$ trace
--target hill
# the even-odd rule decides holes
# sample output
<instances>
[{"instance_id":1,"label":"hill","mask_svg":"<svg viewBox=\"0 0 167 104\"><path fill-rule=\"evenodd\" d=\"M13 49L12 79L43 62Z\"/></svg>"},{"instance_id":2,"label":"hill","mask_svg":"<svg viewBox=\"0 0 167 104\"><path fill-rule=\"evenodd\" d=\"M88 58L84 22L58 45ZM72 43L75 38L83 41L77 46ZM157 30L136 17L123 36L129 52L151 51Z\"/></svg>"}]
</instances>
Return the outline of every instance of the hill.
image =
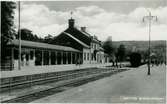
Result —
<instances>
[{"instance_id":1,"label":"hill","mask_svg":"<svg viewBox=\"0 0 167 104\"><path fill-rule=\"evenodd\" d=\"M135 51L133 50L141 51L145 51L149 48L148 47L149 42L147 41L113 41L113 45L116 47L119 47L120 43L121 44L125 45L126 49L128 50ZM164 40L159 40L157 41L151 41L151 49L160 48L165 48L166 51L166 41Z\"/></svg>"},{"instance_id":2,"label":"hill","mask_svg":"<svg viewBox=\"0 0 167 104\"><path fill-rule=\"evenodd\" d=\"M148 55L148 46L149 42L147 41L113 41L113 44L117 49L121 43L122 44L124 45L126 49L127 55L131 53L132 52L137 52L141 53L143 59L147 59ZM151 54L155 54L154 55L158 61L163 62L161 61L166 62L167 57L166 56L166 41L164 40L161 40L157 41L151 41Z\"/></svg>"}]
</instances>

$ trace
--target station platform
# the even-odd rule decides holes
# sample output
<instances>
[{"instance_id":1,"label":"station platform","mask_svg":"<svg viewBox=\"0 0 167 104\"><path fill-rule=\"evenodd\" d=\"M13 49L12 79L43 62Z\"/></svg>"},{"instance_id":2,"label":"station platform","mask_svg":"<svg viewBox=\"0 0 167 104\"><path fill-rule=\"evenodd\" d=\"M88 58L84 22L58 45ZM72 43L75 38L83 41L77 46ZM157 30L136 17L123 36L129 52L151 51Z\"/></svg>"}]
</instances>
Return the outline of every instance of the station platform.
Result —
<instances>
[{"instance_id":1,"label":"station platform","mask_svg":"<svg viewBox=\"0 0 167 104\"><path fill-rule=\"evenodd\" d=\"M1 71L0 78L6 78L10 77L23 76L28 75L39 74L53 72L65 71L78 69L82 69L96 67L101 67L110 66L113 64L111 63L107 63L103 64L85 64L77 65L73 64L67 65L56 65L46 66L48 65L42 66L36 66L22 67L22 69L20 70L4 71Z\"/></svg>"},{"instance_id":2,"label":"station platform","mask_svg":"<svg viewBox=\"0 0 167 104\"><path fill-rule=\"evenodd\" d=\"M31 103L136 103L149 103L147 104L160 103L165 104L166 100L166 66L164 65L151 67L151 74L149 77L147 74L147 67L145 64L144 66L116 74L109 77L104 78L78 87L73 88L57 94L53 95L37 100Z\"/></svg>"}]
</instances>

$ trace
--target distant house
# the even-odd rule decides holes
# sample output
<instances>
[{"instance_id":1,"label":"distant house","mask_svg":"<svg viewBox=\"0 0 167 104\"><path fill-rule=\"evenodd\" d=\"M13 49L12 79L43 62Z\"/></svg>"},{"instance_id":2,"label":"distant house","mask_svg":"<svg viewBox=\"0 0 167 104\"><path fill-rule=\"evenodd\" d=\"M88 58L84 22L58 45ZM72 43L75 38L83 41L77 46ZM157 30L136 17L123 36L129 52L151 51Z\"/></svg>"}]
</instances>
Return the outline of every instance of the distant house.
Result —
<instances>
[{"instance_id":1,"label":"distant house","mask_svg":"<svg viewBox=\"0 0 167 104\"><path fill-rule=\"evenodd\" d=\"M81 29L77 29L75 26L75 20L71 18L70 20L69 18L68 25L69 25L67 29L58 35L53 42L55 44L60 45L67 46L71 47L80 51L82 51L82 53L81 57L78 57L78 60L81 60L81 63L102 63L109 62L104 58L108 58L106 54L105 56L103 49L101 45L101 41L95 36L91 36L86 30L86 27L81 27Z\"/></svg>"}]
</instances>

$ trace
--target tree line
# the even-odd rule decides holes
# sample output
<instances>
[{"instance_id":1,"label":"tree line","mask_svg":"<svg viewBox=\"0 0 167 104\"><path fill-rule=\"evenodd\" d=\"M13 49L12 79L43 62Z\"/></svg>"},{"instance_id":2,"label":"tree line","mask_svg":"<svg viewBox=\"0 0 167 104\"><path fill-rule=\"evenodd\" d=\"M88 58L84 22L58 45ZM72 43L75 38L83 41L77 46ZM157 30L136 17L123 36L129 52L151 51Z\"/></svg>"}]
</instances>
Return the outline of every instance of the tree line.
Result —
<instances>
[{"instance_id":1,"label":"tree line","mask_svg":"<svg viewBox=\"0 0 167 104\"><path fill-rule=\"evenodd\" d=\"M104 51L109 57L109 61L113 63L113 66L118 66L118 62L122 62L126 60L126 58L127 54L126 49L124 44L120 44L120 46L119 47L115 47L113 44L112 39L111 37L107 37L109 38L103 43L102 48L103 46Z\"/></svg>"},{"instance_id":2,"label":"tree line","mask_svg":"<svg viewBox=\"0 0 167 104\"><path fill-rule=\"evenodd\" d=\"M24 40L32 41L37 42L50 43L55 39L53 38L55 38L57 37L53 37L53 36L49 34L43 38L38 36L35 34L33 34L31 30L24 28L20 30L21 32L21 39ZM18 33L17 35L16 33L16 39L20 38L19 37Z\"/></svg>"}]
</instances>

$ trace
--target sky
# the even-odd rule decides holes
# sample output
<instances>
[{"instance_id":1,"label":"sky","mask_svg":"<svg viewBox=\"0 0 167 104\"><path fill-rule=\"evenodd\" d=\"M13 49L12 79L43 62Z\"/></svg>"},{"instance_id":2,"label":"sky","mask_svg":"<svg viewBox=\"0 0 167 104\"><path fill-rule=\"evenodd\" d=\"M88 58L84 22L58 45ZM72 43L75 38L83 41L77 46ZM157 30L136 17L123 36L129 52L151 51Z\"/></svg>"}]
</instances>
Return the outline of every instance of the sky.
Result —
<instances>
[{"instance_id":1,"label":"sky","mask_svg":"<svg viewBox=\"0 0 167 104\"><path fill-rule=\"evenodd\" d=\"M68 19L72 18L75 19L75 26L79 29L84 26L86 27L86 31L92 35L96 35L99 40L105 41L108 37L112 36L112 40L115 41L138 40L148 40L148 21L146 18L145 22L142 21L144 16L148 16L150 10L153 16L158 16L158 22L153 18L151 25L151 40L167 40L167 1L165 0L113 0L111 1L30 1L21 1L21 28L26 28L30 30L35 34L40 37L44 37L50 34L54 36L58 35L68 27ZM18 24L18 10L16 7L15 14L15 26L17 30ZM73 13L73 15L70 14L71 10Z\"/></svg>"}]
</instances>

